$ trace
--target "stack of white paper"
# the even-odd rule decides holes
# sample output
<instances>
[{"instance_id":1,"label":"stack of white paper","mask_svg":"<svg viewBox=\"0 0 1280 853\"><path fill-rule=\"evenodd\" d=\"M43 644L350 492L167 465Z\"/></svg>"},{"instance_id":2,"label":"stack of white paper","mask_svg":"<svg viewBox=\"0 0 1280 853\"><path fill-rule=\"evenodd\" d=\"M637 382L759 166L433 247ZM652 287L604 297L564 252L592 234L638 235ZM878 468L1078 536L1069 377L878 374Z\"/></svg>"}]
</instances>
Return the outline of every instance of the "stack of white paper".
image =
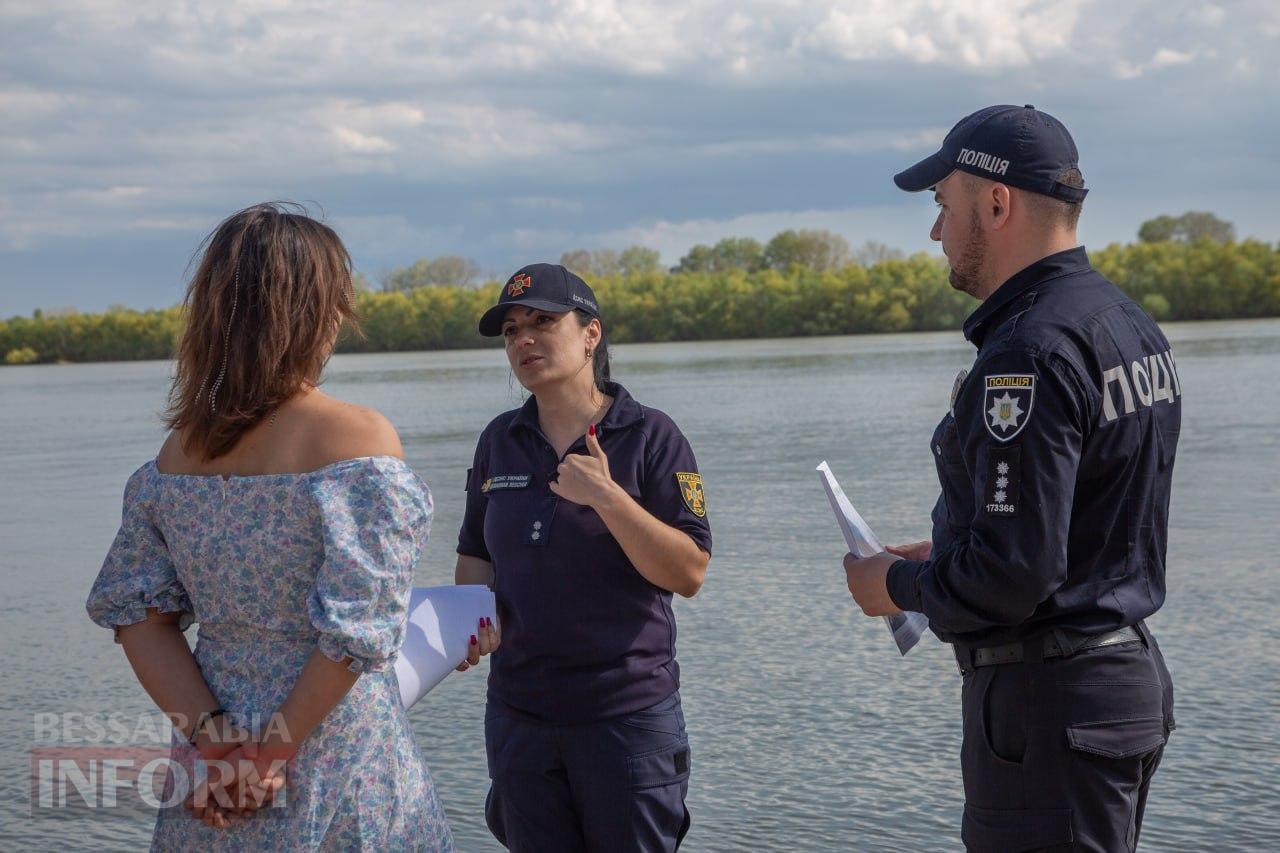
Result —
<instances>
[{"instance_id":1,"label":"stack of white paper","mask_svg":"<svg viewBox=\"0 0 1280 853\"><path fill-rule=\"evenodd\" d=\"M408 709L439 683L467 657L470 635L476 634L480 619L485 616L496 621L496 606L493 592L484 585L454 585L430 588L414 588L411 593L406 638L394 665L404 707Z\"/></svg>"},{"instance_id":2,"label":"stack of white paper","mask_svg":"<svg viewBox=\"0 0 1280 853\"><path fill-rule=\"evenodd\" d=\"M826 461L816 467L850 552L861 559L884 551L882 544L853 506L834 477ZM927 617L920 613L907 612L884 618L900 651L903 656L917 644L928 625Z\"/></svg>"}]
</instances>

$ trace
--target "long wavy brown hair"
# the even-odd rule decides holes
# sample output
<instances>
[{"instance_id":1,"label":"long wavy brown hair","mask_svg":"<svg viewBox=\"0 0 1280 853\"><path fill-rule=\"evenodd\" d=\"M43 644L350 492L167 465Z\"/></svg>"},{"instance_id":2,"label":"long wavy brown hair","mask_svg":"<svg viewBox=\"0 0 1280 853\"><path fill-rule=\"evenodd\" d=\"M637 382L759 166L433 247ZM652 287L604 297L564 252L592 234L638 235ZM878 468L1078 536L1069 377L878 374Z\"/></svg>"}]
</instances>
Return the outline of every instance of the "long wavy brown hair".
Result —
<instances>
[{"instance_id":1,"label":"long wavy brown hair","mask_svg":"<svg viewBox=\"0 0 1280 853\"><path fill-rule=\"evenodd\" d=\"M185 325L178 344L176 370L165 419L168 428L181 431L183 452L209 461L229 452L242 436L308 383L317 383L344 321L358 331L350 255L336 233L294 203L272 202L247 207L224 220L201 244L199 264L188 286L184 304Z\"/></svg>"}]
</instances>

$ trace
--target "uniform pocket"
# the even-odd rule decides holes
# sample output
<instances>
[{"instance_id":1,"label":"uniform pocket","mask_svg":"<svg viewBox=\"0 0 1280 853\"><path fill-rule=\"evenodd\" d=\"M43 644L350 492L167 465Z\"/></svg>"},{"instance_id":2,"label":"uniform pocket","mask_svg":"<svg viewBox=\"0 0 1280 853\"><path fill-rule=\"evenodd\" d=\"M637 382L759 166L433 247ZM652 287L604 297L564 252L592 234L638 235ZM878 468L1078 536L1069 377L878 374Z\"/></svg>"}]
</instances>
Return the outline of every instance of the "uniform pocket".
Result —
<instances>
[{"instance_id":1,"label":"uniform pocket","mask_svg":"<svg viewBox=\"0 0 1280 853\"><path fill-rule=\"evenodd\" d=\"M676 850L689 829L691 818L685 803L691 768L691 754L687 737L661 747L629 756L627 760L631 786L630 809L633 828L637 830L643 827L646 840L642 842L640 835L634 833L632 842L621 841L617 848L621 851L640 850Z\"/></svg>"},{"instance_id":2,"label":"uniform pocket","mask_svg":"<svg viewBox=\"0 0 1280 853\"><path fill-rule=\"evenodd\" d=\"M967 850L979 853L1014 853L1072 843L1071 809L1013 810L1000 810L980 808L966 804L962 824L962 838Z\"/></svg>"},{"instance_id":3,"label":"uniform pocket","mask_svg":"<svg viewBox=\"0 0 1280 853\"><path fill-rule=\"evenodd\" d=\"M949 413L935 432L933 439L933 450L941 488L940 504L946 511L946 520L953 530L961 534L967 532L967 525L973 514L973 488L961 445L958 438L955 420Z\"/></svg>"},{"instance_id":4,"label":"uniform pocket","mask_svg":"<svg viewBox=\"0 0 1280 853\"><path fill-rule=\"evenodd\" d=\"M1165 744L1166 738L1163 717L1142 717L1131 719L1078 723L1067 727L1068 741L1072 749L1114 759L1128 758L1151 752Z\"/></svg>"},{"instance_id":5,"label":"uniform pocket","mask_svg":"<svg viewBox=\"0 0 1280 853\"><path fill-rule=\"evenodd\" d=\"M632 713L620 718L619 723L629 728L660 734L684 737L685 727L679 692L675 691L667 698L646 709Z\"/></svg>"},{"instance_id":6,"label":"uniform pocket","mask_svg":"<svg viewBox=\"0 0 1280 853\"><path fill-rule=\"evenodd\" d=\"M996 759L1011 765L1022 765L1027 745L1027 716L1028 710L1027 683L1023 667L994 666L986 688L982 705L982 731L987 749Z\"/></svg>"},{"instance_id":7,"label":"uniform pocket","mask_svg":"<svg viewBox=\"0 0 1280 853\"><path fill-rule=\"evenodd\" d=\"M658 749L631 756L627 759L632 789L637 791L685 783L690 776L691 764L690 748L687 741L679 741Z\"/></svg>"}]
</instances>

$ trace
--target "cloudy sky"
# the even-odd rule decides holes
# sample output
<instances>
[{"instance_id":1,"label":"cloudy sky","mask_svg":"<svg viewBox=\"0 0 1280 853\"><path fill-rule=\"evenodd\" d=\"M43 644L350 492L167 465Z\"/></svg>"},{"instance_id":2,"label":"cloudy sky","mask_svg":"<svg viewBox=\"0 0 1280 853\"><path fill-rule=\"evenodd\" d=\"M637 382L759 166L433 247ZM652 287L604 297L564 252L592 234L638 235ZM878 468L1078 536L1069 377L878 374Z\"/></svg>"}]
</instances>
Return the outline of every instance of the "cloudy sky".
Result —
<instances>
[{"instance_id":1,"label":"cloudy sky","mask_svg":"<svg viewBox=\"0 0 1280 853\"><path fill-rule=\"evenodd\" d=\"M593 0L385 2L6 0L0 6L0 317L48 307L167 306L181 299L185 267L198 241L226 214L255 201L278 198L314 202L345 238L360 268L373 276L422 256L464 254L497 273L577 247L652 246L671 264L691 245L733 235L765 238L786 227L825 227L855 243L876 239L911 251L929 248L930 201L895 191L890 174L935 149L948 128L965 113L989 103L1033 103L1063 119L1076 137L1091 193L1081 230L1087 246L1131 239L1142 218L1204 208L1235 221L1240 234L1280 240L1280 5L1271 0L1232 2L1034 0L681 0L674 2Z\"/></svg>"}]
</instances>

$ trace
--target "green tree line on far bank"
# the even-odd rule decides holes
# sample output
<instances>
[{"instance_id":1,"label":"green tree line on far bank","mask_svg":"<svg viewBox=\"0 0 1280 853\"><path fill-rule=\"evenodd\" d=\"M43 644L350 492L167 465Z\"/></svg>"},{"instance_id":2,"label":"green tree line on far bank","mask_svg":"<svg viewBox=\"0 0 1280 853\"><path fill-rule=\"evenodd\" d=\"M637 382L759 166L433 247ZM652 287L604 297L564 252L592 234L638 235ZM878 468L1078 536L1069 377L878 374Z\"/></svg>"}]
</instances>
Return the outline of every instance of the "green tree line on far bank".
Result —
<instances>
[{"instance_id":1,"label":"green tree line on far bank","mask_svg":"<svg viewBox=\"0 0 1280 853\"><path fill-rule=\"evenodd\" d=\"M616 343L803 336L956 329L977 303L949 287L945 259L920 252L909 257L873 243L854 253L839 236L819 231L787 231L765 244L740 237L694 248L670 271L658 265L656 252L645 249L567 253L562 261L588 278L601 302L610 339ZM1252 239L1236 241L1229 224L1209 214L1188 214L1145 222L1138 243L1111 245L1090 255L1094 265L1160 321L1280 317L1280 246ZM382 291L374 291L362 277L357 299L365 336L342 333L339 352L379 352L469 348L495 344L479 336L475 325L481 313L496 301L501 284L404 286L432 265L422 262L384 276ZM183 320L180 307L144 312L117 307L102 313L46 312L0 321L0 359L9 364L170 358Z\"/></svg>"}]
</instances>

